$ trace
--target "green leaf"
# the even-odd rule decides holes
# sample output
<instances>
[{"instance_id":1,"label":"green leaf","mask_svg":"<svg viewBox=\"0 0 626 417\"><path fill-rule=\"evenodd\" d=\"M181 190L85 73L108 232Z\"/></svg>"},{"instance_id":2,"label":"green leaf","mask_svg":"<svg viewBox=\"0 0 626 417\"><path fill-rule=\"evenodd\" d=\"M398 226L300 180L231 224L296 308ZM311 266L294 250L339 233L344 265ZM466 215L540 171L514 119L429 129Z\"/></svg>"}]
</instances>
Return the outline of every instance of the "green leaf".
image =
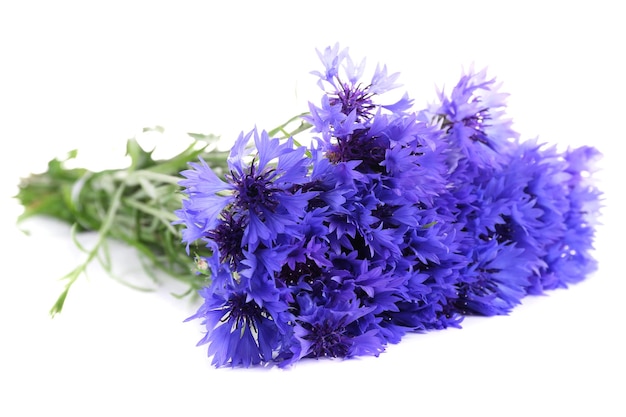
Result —
<instances>
[{"instance_id":1,"label":"green leaf","mask_svg":"<svg viewBox=\"0 0 626 417\"><path fill-rule=\"evenodd\" d=\"M148 152L143 149L139 144L135 138L127 140L127 156L131 156L131 165L128 169L128 171L133 171L144 168L154 165L154 161L152 159L152 151Z\"/></svg>"},{"instance_id":2,"label":"green leaf","mask_svg":"<svg viewBox=\"0 0 626 417\"><path fill-rule=\"evenodd\" d=\"M188 133L187 133L188 135L197 141L201 142L205 142L207 144L215 143L219 141L220 138L221 137L213 134Z\"/></svg>"}]
</instances>

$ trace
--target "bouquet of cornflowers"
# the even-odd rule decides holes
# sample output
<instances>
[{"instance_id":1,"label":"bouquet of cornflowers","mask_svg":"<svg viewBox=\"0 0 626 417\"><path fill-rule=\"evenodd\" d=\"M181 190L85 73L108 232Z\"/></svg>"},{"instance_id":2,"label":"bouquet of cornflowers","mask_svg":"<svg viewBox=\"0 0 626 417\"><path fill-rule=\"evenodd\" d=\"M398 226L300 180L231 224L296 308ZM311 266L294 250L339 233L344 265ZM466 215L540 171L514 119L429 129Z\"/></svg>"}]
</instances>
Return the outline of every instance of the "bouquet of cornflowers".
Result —
<instances>
[{"instance_id":1,"label":"bouquet of cornflowers","mask_svg":"<svg viewBox=\"0 0 626 417\"><path fill-rule=\"evenodd\" d=\"M592 245L602 197L593 180L593 165L600 153L588 146L563 151L536 140L520 140L505 112L507 94L499 92L499 85L485 71L468 70L449 93L439 92L438 101L416 111L408 94L388 103L382 94L397 88L398 73L389 74L385 66L377 66L370 79L364 80L365 60L357 63L337 45L318 52L322 70L313 72L323 93L319 102L309 104L309 111L268 132L256 128L241 134L227 154L211 149L212 136L193 135L197 142L176 157L158 162L132 140L127 147L133 163L129 169L98 172L64 168L63 161L51 161L48 172L25 180L18 196L26 208L25 215L48 214L77 225L77 230L99 230L102 237L85 262L65 277L69 283L51 312L58 313L73 282L106 245L106 236L123 240L138 248L150 271L156 267L189 284L190 292L202 296L202 305L188 320L200 320L207 330L202 339L215 366L291 365L304 358L377 356L408 333L458 327L467 315L506 315L526 297L579 282L596 269ZM304 145L295 137L309 132L310 144Z\"/></svg>"}]
</instances>

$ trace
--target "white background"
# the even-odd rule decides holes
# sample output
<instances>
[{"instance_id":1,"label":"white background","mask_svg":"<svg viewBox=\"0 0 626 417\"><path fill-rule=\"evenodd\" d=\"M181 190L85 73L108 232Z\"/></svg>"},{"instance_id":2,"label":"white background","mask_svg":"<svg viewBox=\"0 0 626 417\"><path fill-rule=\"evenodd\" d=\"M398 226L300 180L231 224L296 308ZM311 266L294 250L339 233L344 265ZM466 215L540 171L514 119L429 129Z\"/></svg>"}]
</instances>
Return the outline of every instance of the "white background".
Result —
<instances>
[{"instance_id":1,"label":"white background","mask_svg":"<svg viewBox=\"0 0 626 417\"><path fill-rule=\"evenodd\" d=\"M616 2L488 2L324 1L306 2L215 2L53 2L0 2L0 130L2 235L0 297L0 416L63 415L67 416L206 415L456 415L475 416L550 415L625 416L626 368L624 357L624 221L616 217L623 212L624 75L625 16ZM20 210L13 198L20 177L43 170L47 161L78 147L83 165L95 169L122 165L125 141L147 126L163 125L167 133L156 148L165 155L186 145L185 132L216 133L227 141L254 126L270 129L307 108L307 101L320 99L311 70L319 68L315 50L337 42L350 49L354 58L367 57L371 70L378 61L401 73L401 82L420 107L435 98L435 86L452 86L466 66L487 67L510 94L509 112L519 133L563 146L594 145L605 154L598 177L605 192L605 208L596 244L600 270L581 284L541 297L529 298L509 316L466 320L463 329L409 336L377 358L302 362L288 371L212 369L204 347L194 347L203 332L198 322L182 323L197 306L171 297L166 287L152 293L139 293L116 282L95 266L73 286L62 314L51 320L47 312L62 288L57 279L84 259L70 240L68 226L41 219L24 224L28 237L14 226ZM138 282L148 282L128 247L114 247L115 262L120 271Z\"/></svg>"}]
</instances>

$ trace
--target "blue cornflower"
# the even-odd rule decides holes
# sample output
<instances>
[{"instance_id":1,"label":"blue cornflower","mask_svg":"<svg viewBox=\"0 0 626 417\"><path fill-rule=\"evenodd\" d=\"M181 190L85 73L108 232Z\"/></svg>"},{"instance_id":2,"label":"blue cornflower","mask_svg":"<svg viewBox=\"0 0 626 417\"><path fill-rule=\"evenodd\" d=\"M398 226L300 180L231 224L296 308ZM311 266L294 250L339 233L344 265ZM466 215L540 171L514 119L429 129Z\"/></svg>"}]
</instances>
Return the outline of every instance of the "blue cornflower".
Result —
<instances>
[{"instance_id":1,"label":"blue cornflower","mask_svg":"<svg viewBox=\"0 0 626 417\"><path fill-rule=\"evenodd\" d=\"M378 107L385 108L397 114L409 109L412 103L405 94L397 103L386 105L376 104L373 99L374 97L399 87L396 81L400 74L398 73L389 74L386 66L377 65L376 69L369 82L362 83L361 79L364 73L365 65L365 58L358 64L354 63L348 52L348 48L340 49L336 43L333 47L327 47L323 52L317 51L319 57L325 68L324 72L315 71L311 73L319 77L318 84L323 90L330 89L327 93L329 106L337 107L345 116L355 112L357 121L367 120L372 117Z\"/></svg>"},{"instance_id":2,"label":"blue cornflower","mask_svg":"<svg viewBox=\"0 0 626 417\"><path fill-rule=\"evenodd\" d=\"M296 233L297 225L302 217L313 193L302 191L301 186L308 181L308 167L311 161L305 155L305 147L295 148L292 139L282 143L277 139L270 139L265 130L259 134L256 129L246 134L242 133L236 142L228 159L229 172L223 179L218 177L204 161L190 164L192 169L181 172L187 178L180 182L189 198L183 200L183 208L176 213L186 227L183 231L183 240L188 244L202 238L218 255L220 263L235 267L243 258L243 249L253 252L257 246L272 247L280 234ZM255 155L251 155L251 149L246 147L252 137L254 141Z\"/></svg>"},{"instance_id":3,"label":"blue cornflower","mask_svg":"<svg viewBox=\"0 0 626 417\"><path fill-rule=\"evenodd\" d=\"M354 302L346 302L337 306L319 305L305 293L300 293L297 298L300 311L295 321L294 334L300 345L298 352L300 357L317 358L327 357L338 358L347 358L366 355L379 355L384 349L385 342L377 334L377 330L373 329L362 333L358 327L358 320L372 311L372 307L360 307Z\"/></svg>"},{"instance_id":4,"label":"blue cornflower","mask_svg":"<svg viewBox=\"0 0 626 417\"><path fill-rule=\"evenodd\" d=\"M349 55L347 48L340 51L338 43L332 47L327 47L323 53L318 50L318 54L325 68L323 72L315 71L311 73L319 77L318 84L325 92L321 107L309 103L310 115L304 118L313 125L313 131L319 132L325 149L333 144L336 138L340 149L346 141L350 141L349 149L330 150L335 154L339 154L338 160L356 159L354 155L347 155L353 152L359 152L359 146L364 145L368 148L364 152L370 152L372 148L381 147L374 144L370 145L359 138L367 131L370 120L383 110L387 113L398 117L407 113L413 104L406 94L397 102L390 104L380 104L375 101L376 97L399 86L396 81L400 73L389 74L386 66L377 66L373 75L369 81L361 81L365 66L365 59L356 66Z\"/></svg>"},{"instance_id":5,"label":"blue cornflower","mask_svg":"<svg viewBox=\"0 0 626 417\"><path fill-rule=\"evenodd\" d=\"M423 114L427 119L436 120L448 135L447 140L452 144L448 157L448 163L453 171L461 159L466 159L478 169L491 168L505 164L510 143L517 141L519 134L512 129L512 121L505 116L506 100L508 94L499 92L500 84L496 83L495 78L487 78L486 68L476 73L472 66L467 73L463 75L451 92L449 98L443 91L439 91L439 101L433 104Z\"/></svg>"},{"instance_id":6,"label":"blue cornflower","mask_svg":"<svg viewBox=\"0 0 626 417\"><path fill-rule=\"evenodd\" d=\"M206 287L200 290L200 295L204 298L204 302L197 312L186 320L200 319L207 331L204 337L199 341L198 345L209 344L207 356L212 357L212 364L219 367L228 365L234 367L241 366L245 367L271 362L276 355L280 353L282 348L288 349L290 346L291 328L288 322L292 320L287 304L279 300L276 289L273 299L260 302L250 298L245 290L230 285L224 288Z\"/></svg>"},{"instance_id":7,"label":"blue cornflower","mask_svg":"<svg viewBox=\"0 0 626 417\"><path fill-rule=\"evenodd\" d=\"M472 262L463 272L462 281L457 288L458 294L454 304L461 314L466 315L477 314L487 316L507 314L511 309L517 305L526 294L526 289L531 271L524 257L524 250L516 247L512 244L501 244L495 240L491 240L472 253L468 254Z\"/></svg>"}]
</instances>

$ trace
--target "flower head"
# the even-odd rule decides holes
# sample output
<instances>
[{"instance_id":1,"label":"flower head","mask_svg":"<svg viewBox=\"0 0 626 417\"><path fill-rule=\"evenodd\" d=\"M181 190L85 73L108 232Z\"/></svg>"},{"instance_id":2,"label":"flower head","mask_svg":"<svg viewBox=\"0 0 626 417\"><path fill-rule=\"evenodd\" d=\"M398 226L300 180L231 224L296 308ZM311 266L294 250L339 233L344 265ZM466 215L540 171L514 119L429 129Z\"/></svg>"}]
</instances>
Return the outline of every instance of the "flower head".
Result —
<instances>
[{"instance_id":1,"label":"flower head","mask_svg":"<svg viewBox=\"0 0 626 417\"><path fill-rule=\"evenodd\" d=\"M340 51L339 44L329 47L322 52L317 52L325 68L324 72L314 71L313 74L319 77L318 84L325 92L321 107L310 104L311 116L304 118L313 124L314 131L321 132L323 140L330 140L329 135L339 137L352 134L354 131L366 129L370 120L378 113L384 110L389 114L396 116L404 115L410 109L412 102L406 94L395 103L381 104L376 100L379 95L392 90L400 86L396 83L399 73L388 74L386 66L377 66L374 73L369 81L361 81L365 67L365 58L357 65L352 61L347 48Z\"/></svg>"},{"instance_id":2,"label":"flower head","mask_svg":"<svg viewBox=\"0 0 626 417\"><path fill-rule=\"evenodd\" d=\"M371 307L359 307L356 303L348 302L335 306L329 306L317 305L308 295L303 294L297 299L300 310L294 330L295 335L301 346L300 357L319 358L325 357L342 358L349 358L354 356L371 355L378 355L384 348L385 341L377 336L377 330L361 332L357 324L359 319L371 312Z\"/></svg>"},{"instance_id":3,"label":"flower head","mask_svg":"<svg viewBox=\"0 0 626 417\"><path fill-rule=\"evenodd\" d=\"M218 289L206 287L199 292L204 299L204 303L196 313L186 320L200 319L207 331L204 337L197 345L209 344L208 355L213 358L212 363L218 367L227 365L234 367L239 366L246 367L272 361L274 356L289 338L286 332L289 328L287 321L290 316L287 310L287 305L277 299L260 302L250 298L245 291L231 286L223 289Z\"/></svg>"},{"instance_id":4,"label":"flower head","mask_svg":"<svg viewBox=\"0 0 626 417\"><path fill-rule=\"evenodd\" d=\"M519 134L512 129L512 121L505 116L506 99L508 94L499 92L500 84L493 78L487 78L486 68L476 73L472 67L465 73L447 97L442 90L439 94L439 101L431 105L428 110L424 112L425 118L437 121L448 134L447 140L451 143L449 162L453 170L461 159L465 160L480 169L499 166L505 163L508 155L508 148L518 139Z\"/></svg>"},{"instance_id":5,"label":"flower head","mask_svg":"<svg viewBox=\"0 0 626 417\"><path fill-rule=\"evenodd\" d=\"M241 134L234 146L228 161L230 171L223 179L218 177L204 161L190 164L192 169L181 172L187 178L180 182L189 198L183 201L183 208L176 213L187 228L182 234L187 245L199 238L205 240L209 246L217 252L219 263L229 265L236 270L243 259L243 250L252 251L259 246L273 247L279 236L286 233L296 234L299 222L304 217L307 204L313 193L302 191L302 185L307 182L309 160L305 155L305 148L295 148L291 140L282 143L277 139L270 139L266 132L257 133L256 129L246 134ZM254 141L255 155L251 155L251 148L245 147L252 137Z\"/></svg>"}]
</instances>

